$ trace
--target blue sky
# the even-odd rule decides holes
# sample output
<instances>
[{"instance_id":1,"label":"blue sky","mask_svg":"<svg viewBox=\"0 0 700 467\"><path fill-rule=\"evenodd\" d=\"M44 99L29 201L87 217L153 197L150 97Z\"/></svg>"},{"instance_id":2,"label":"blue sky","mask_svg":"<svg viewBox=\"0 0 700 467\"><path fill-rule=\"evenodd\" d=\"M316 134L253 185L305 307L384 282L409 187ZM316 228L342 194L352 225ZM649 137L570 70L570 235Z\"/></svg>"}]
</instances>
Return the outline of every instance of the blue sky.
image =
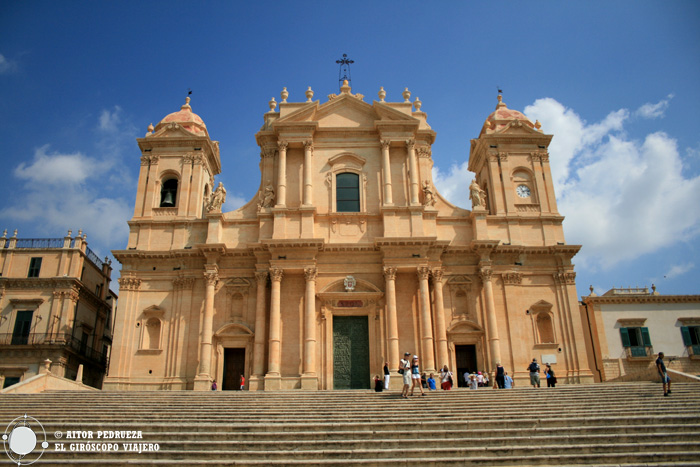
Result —
<instances>
[{"instance_id":1,"label":"blue sky","mask_svg":"<svg viewBox=\"0 0 700 467\"><path fill-rule=\"evenodd\" d=\"M504 89L504 102L542 123L544 132L555 134L549 153L568 242L584 245L575 260L579 295L587 294L591 284L599 294L614 286L656 285L662 294L700 294L700 134L696 128L700 97L700 2L693 1L483 2L179 2L26 2L0 2L0 141L0 229L19 230L20 237L59 237L82 228L92 249L102 256L126 245L127 221L132 215L140 153L134 139L182 105L188 89L192 89L192 109L205 120L212 138L220 141L223 173L216 178L228 187L228 210L254 197L258 188L259 150L254 140L269 100L287 86L291 101L301 101L308 85L322 101L339 86L336 60L346 53L355 61L351 69L353 89L371 102L382 85L390 101L398 101L405 86L419 99L437 136L433 149L436 187L453 203L469 207L467 187L473 175L466 170L470 138L477 137L485 118L495 109L497 85Z\"/></svg>"}]
</instances>

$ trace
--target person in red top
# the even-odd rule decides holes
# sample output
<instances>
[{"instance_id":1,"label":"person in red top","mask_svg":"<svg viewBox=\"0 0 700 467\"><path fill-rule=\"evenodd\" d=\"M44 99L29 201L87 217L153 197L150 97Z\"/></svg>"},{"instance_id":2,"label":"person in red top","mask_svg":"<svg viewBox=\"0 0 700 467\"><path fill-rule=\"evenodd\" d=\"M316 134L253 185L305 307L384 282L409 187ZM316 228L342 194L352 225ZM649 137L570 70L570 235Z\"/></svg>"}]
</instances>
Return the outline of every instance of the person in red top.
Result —
<instances>
[{"instance_id":1,"label":"person in red top","mask_svg":"<svg viewBox=\"0 0 700 467\"><path fill-rule=\"evenodd\" d=\"M241 374L240 379L240 390L244 390L245 384L245 379L244 375Z\"/></svg>"}]
</instances>

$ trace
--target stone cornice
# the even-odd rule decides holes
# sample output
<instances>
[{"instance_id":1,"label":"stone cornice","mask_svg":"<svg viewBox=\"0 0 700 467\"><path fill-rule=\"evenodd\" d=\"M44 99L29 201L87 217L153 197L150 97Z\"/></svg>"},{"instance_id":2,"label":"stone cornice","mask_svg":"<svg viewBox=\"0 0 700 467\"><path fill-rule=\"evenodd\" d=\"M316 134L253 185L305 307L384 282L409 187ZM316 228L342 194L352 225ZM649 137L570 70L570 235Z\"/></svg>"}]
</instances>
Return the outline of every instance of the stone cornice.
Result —
<instances>
[{"instance_id":1,"label":"stone cornice","mask_svg":"<svg viewBox=\"0 0 700 467\"><path fill-rule=\"evenodd\" d=\"M700 303L700 295L635 295L631 296L582 296L582 301L586 304L596 305L599 304L605 304L656 303Z\"/></svg>"}]
</instances>

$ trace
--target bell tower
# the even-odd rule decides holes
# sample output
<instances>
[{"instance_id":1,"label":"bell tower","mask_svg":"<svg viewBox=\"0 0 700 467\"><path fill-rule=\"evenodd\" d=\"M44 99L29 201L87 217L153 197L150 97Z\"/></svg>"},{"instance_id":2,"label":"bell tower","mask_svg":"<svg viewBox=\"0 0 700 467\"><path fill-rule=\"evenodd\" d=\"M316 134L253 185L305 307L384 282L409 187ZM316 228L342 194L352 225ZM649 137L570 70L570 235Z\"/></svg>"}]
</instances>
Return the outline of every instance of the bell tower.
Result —
<instances>
[{"instance_id":1,"label":"bell tower","mask_svg":"<svg viewBox=\"0 0 700 467\"><path fill-rule=\"evenodd\" d=\"M495 111L486 119L478 138L471 141L471 149L468 169L476 174L476 180L484 198L482 205L488 215L506 218L510 238L513 244L536 244L541 242L535 239L536 235L528 235L527 230L542 230L544 244L549 245L563 242L562 217L558 213L547 149L553 136L544 134L538 121L533 123L519 111L508 109L499 94Z\"/></svg>"},{"instance_id":2,"label":"bell tower","mask_svg":"<svg viewBox=\"0 0 700 467\"><path fill-rule=\"evenodd\" d=\"M218 141L211 141L205 123L197 114L193 113L188 96L180 111L169 114L155 127L149 125L147 135L137 140L141 153L141 163L134 214L130 227L129 248L137 247L140 221L182 219L202 219L205 213L204 206L212 191L214 176L220 173L221 167Z\"/></svg>"}]
</instances>

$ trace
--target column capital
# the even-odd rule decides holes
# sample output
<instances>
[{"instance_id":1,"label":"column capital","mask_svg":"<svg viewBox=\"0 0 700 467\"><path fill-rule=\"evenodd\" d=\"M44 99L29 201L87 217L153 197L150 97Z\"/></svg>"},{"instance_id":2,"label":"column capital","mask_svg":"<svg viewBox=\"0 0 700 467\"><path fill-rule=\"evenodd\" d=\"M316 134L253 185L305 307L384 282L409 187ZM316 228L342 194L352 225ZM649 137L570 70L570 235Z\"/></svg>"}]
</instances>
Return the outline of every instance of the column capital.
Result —
<instances>
[{"instance_id":1,"label":"column capital","mask_svg":"<svg viewBox=\"0 0 700 467\"><path fill-rule=\"evenodd\" d=\"M483 283L484 282L490 282L492 278L493 271L491 267L481 267L479 270L479 275Z\"/></svg>"},{"instance_id":2,"label":"column capital","mask_svg":"<svg viewBox=\"0 0 700 467\"><path fill-rule=\"evenodd\" d=\"M279 150L286 150L288 146L288 142L285 140L278 140L277 144Z\"/></svg>"},{"instance_id":3,"label":"column capital","mask_svg":"<svg viewBox=\"0 0 700 467\"><path fill-rule=\"evenodd\" d=\"M317 276L317 271L316 267L308 267L304 269L305 280L308 282L311 281L315 281Z\"/></svg>"},{"instance_id":4,"label":"column capital","mask_svg":"<svg viewBox=\"0 0 700 467\"><path fill-rule=\"evenodd\" d=\"M274 282L281 282L283 275L283 270L280 268L270 268L270 271L269 269L271 280Z\"/></svg>"},{"instance_id":5,"label":"column capital","mask_svg":"<svg viewBox=\"0 0 700 467\"><path fill-rule=\"evenodd\" d=\"M434 283L438 283L441 282L444 275L444 269L442 268L436 268L431 271L432 278Z\"/></svg>"},{"instance_id":6,"label":"column capital","mask_svg":"<svg viewBox=\"0 0 700 467\"><path fill-rule=\"evenodd\" d=\"M207 283L207 286L215 286L218 284L219 278L218 272L214 271L205 271L203 274Z\"/></svg>"},{"instance_id":7,"label":"column capital","mask_svg":"<svg viewBox=\"0 0 700 467\"><path fill-rule=\"evenodd\" d=\"M387 139L383 139L379 141L383 149L389 149L391 142L391 141Z\"/></svg>"},{"instance_id":8,"label":"column capital","mask_svg":"<svg viewBox=\"0 0 700 467\"><path fill-rule=\"evenodd\" d=\"M397 267L389 267L385 266L384 268L383 266L383 273L386 279L389 280L395 280L397 271Z\"/></svg>"},{"instance_id":9,"label":"column capital","mask_svg":"<svg viewBox=\"0 0 700 467\"><path fill-rule=\"evenodd\" d=\"M410 138L405 141L407 149L410 150L414 150L415 148L416 142L414 138Z\"/></svg>"},{"instance_id":10,"label":"column capital","mask_svg":"<svg viewBox=\"0 0 700 467\"><path fill-rule=\"evenodd\" d=\"M427 266L420 266L418 267L417 268L417 275L419 279L420 280L429 280L430 270Z\"/></svg>"},{"instance_id":11,"label":"column capital","mask_svg":"<svg viewBox=\"0 0 700 467\"><path fill-rule=\"evenodd\" d=\"M312 139L307 139L309 140L305 140L303 144L304 144L305 149L309 149L309 150L313 151L314 144Z\"/></svg>"},{"instance_id":12,"label":"column capital","mask_svg":"<svg viewBox=\"0 0 700 467\"><path fill-rule=\"evenodd\" d=\"M260 284L265 284L268 278L269 272L267 271L258 271L255 273L256 281Z\"/></svg>"}]
</instances>

